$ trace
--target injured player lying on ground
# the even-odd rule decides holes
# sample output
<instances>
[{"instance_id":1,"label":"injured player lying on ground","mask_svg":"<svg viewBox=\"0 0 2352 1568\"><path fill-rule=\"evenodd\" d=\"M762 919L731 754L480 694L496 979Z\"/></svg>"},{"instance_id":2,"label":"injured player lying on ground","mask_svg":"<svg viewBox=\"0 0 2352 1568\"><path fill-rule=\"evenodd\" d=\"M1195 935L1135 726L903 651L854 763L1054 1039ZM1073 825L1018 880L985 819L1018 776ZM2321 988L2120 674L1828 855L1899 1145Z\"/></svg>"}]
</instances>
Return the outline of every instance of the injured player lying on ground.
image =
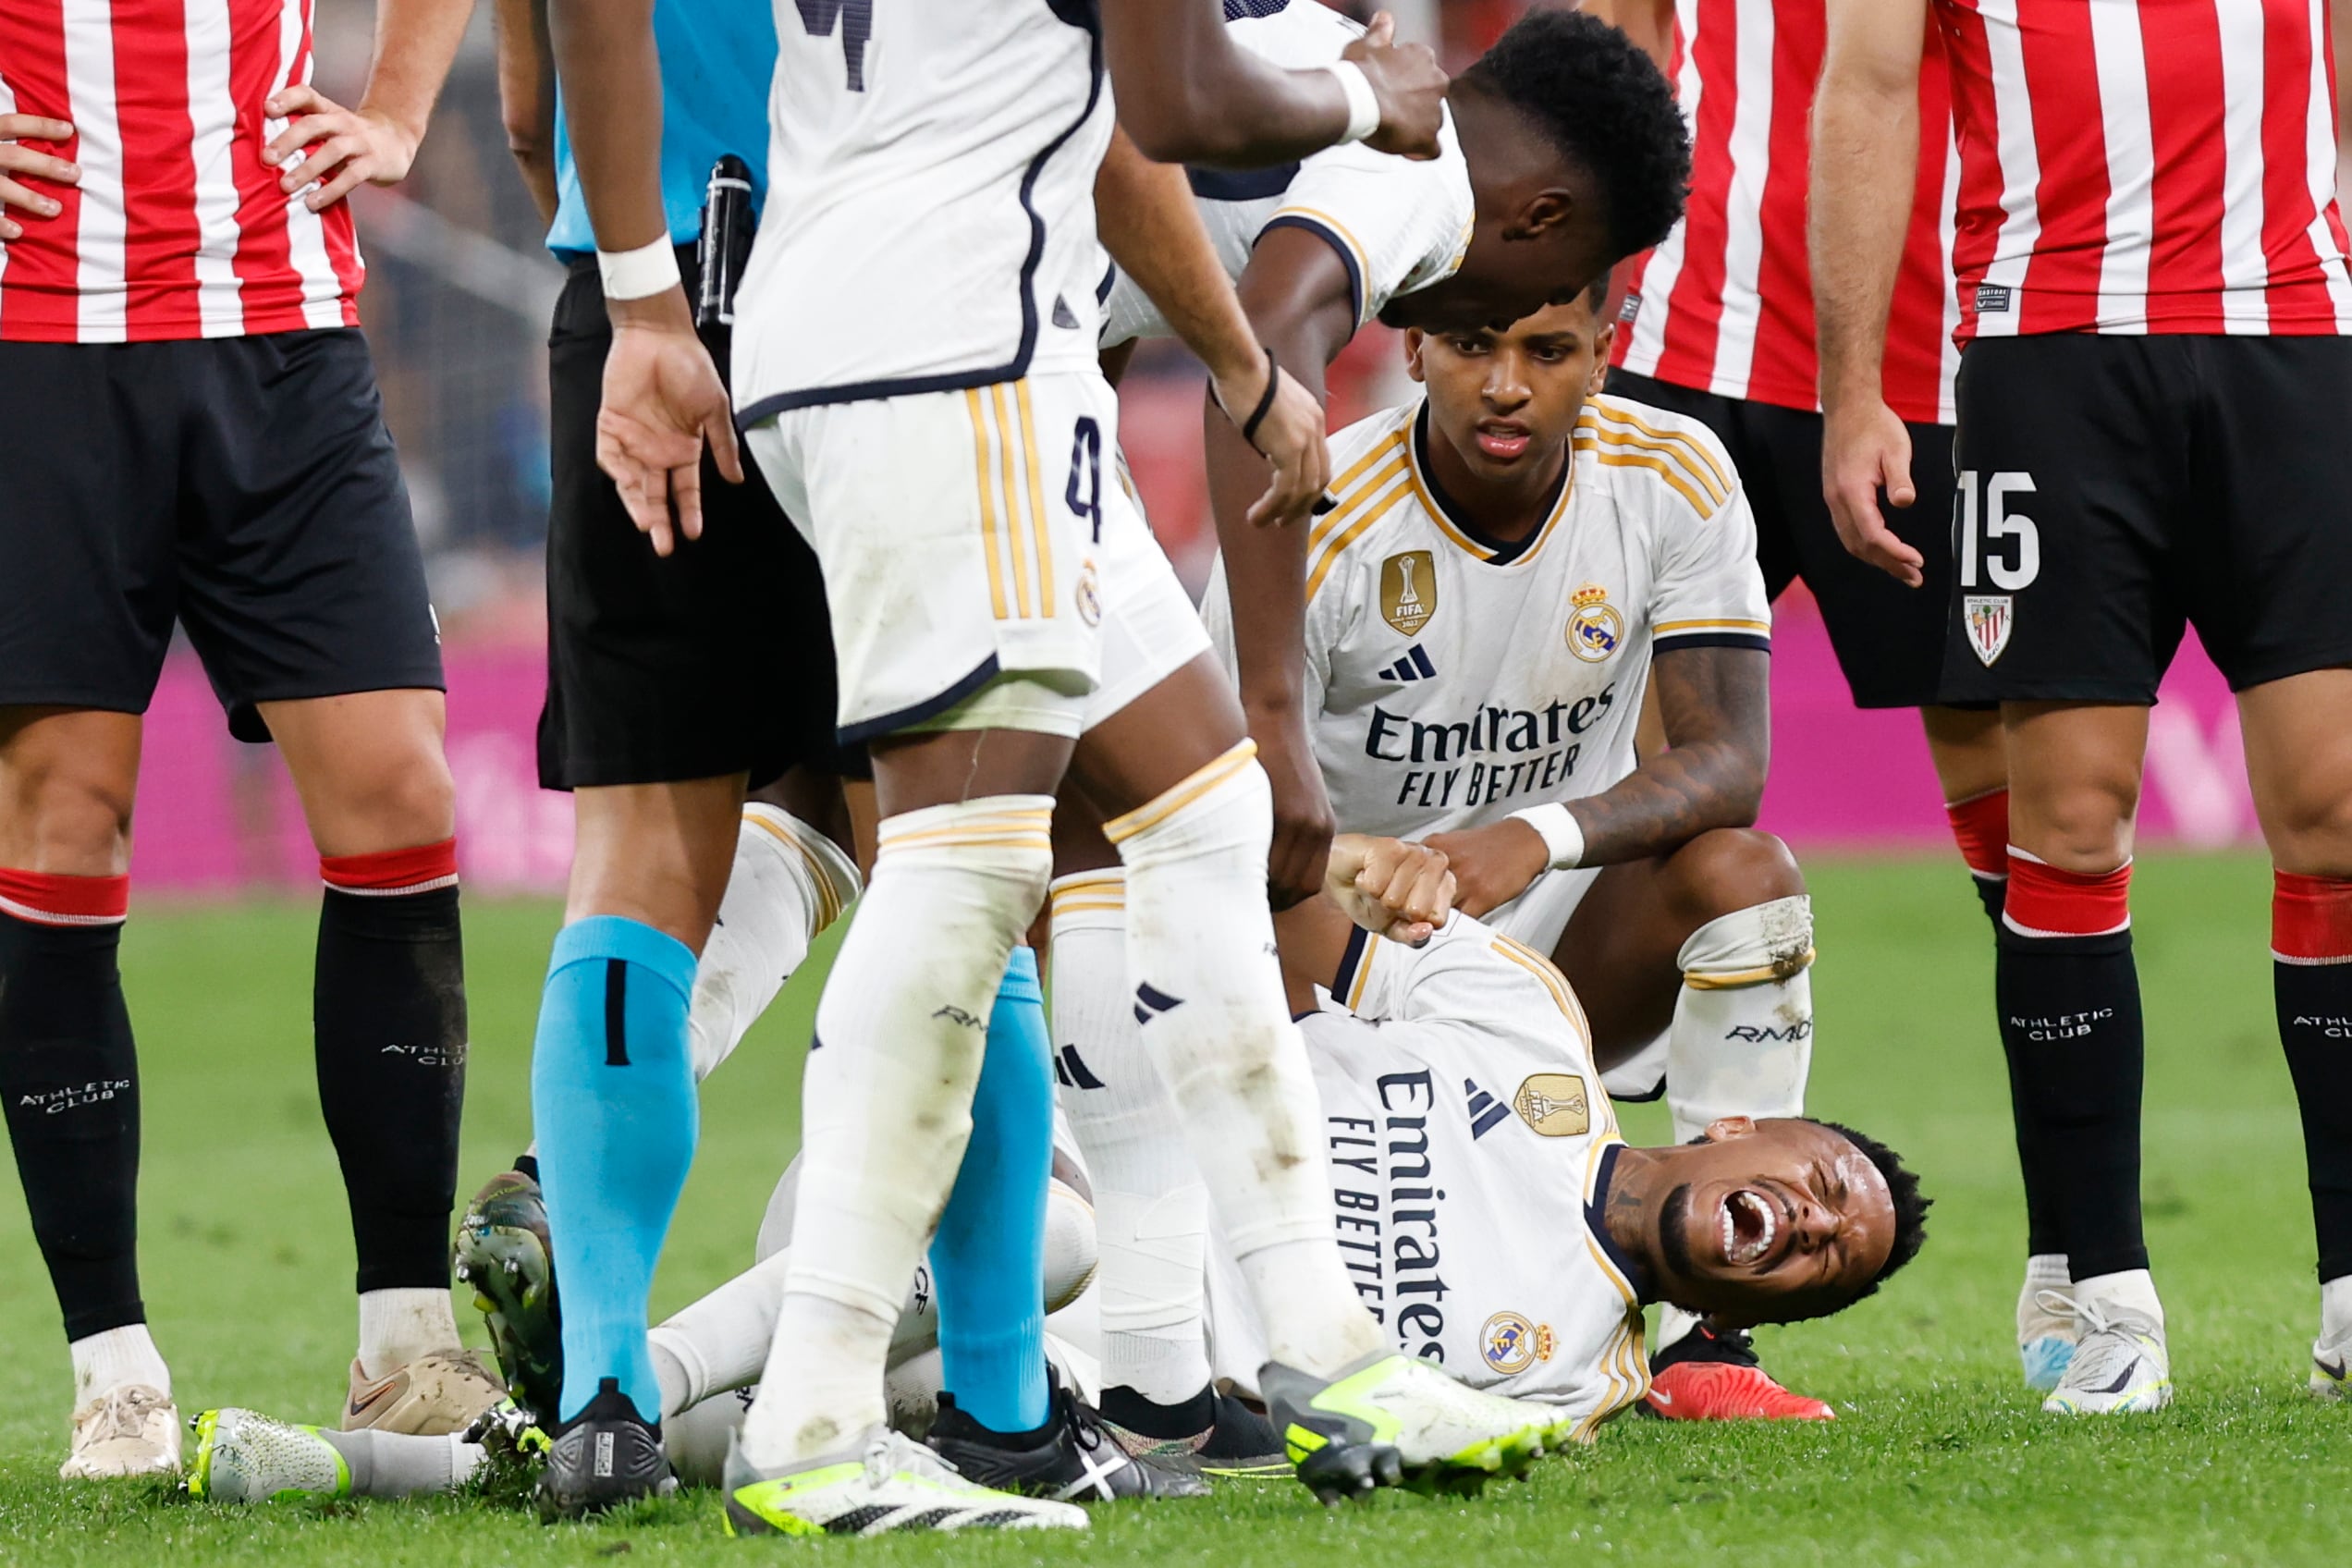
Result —
<instances>
[{"instance_id":1,"label":"injured player lying on ground","mask_svg":"<svg viewBox=\"0 0 2352 1568\"><path fill-rule=\"evenodd\" d=\"M1473 1386L1557 1405L1585 1441L1648 1390L1641 1306L1663 1301L1733 1327L1823 1317L1871 1293L1920 1249L1927 1203L1914 1176L1884 1145L1831 1121L1723 1118L1689 1145L1638 1149L1624 1144L1575 997L1547 960L1458 913L1418 947L1366 934L1341 911L1373 854L1383 871L1431 852L1347 835L1335 843L1328 896L1280 919L1284 973L1306 1037L1325 1115L1335 1225L1361 1294L1400 1350L1439 1361ZM682 1481L713 1484L770 1345L797 1180L790 1169L770 1203L754 1266L653 1330L669 1455ZM289 1494L398 1496L455 1489L483 1463L484 1447L454 1439L322 1431L230 1408L201 1416L190 1491L222 1501L263 1501ZM1236 1279L1211 1268L1209 1332L1221 1390L1214 1414L1226 1457L1156 1453L1146 1462L1219 1475L1286 1472L1284 1439L1255 1415L1259 1331ZM1057 1161L1045 1288L1059 1400L1085 1398L1094 1385L1093 1224L1083 1171L1066 1156ZM917 1272L889 1355L891 1419L952 1453L953 1400L937 1390L935 1309L927 1278ZM547 1288L541 1332L554 1339L555 1296Z\"/></svg>"}]
</instances>

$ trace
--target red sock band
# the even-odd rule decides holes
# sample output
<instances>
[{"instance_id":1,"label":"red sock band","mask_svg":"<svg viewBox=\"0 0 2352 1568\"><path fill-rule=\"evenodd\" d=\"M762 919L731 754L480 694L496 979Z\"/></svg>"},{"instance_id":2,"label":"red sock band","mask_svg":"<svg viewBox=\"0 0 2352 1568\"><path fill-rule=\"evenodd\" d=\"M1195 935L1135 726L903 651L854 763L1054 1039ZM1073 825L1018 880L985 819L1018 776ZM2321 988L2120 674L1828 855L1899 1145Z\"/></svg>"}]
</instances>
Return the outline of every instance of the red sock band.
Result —
<instances>
[{"instance_id":1,"label":"red sock band","mask_svg":"<svg viewBox=\"0 0 2352 1568\"><path fill-rule=\"evenodd\" d=\"M2352 881L2275 871L2274 875L2272 954L2280 962L2314 965L2352 962Z\"/></svg>"},{"instance_id":2,"label":"red sock band","mask_svg":"<svg viewBox=\"0 0 2352 1568\"><path fill-rule=\"evenodd\" d=\"M1945 806L1948 820L1965 863L1978 878L1998 879L2008 876L2007 853L2009 790L2003 786Z\"/></svg>"},{"instance_id":3,"label":"red sock band","mask_svg":"<svg viewBox=\"0 0 2352 1568\"><path fill-rule=\"evenodd\" d=\"M2107 874L2081 874L2052 866L2011 846L2007 852L2009 877L2003 920L2007 928L2026 936L2078 937L2107 935L2129 927L2128 891L2130 862Z\"/></svg>"},{"instance_id":4,"label":"red sock band","mask_svg":"<svg viewBox=\"0 0 2352 1568\"><path fill-rule=\"evenodd\" d=\"M97 925L120 924L127 917L129 876L87 876L0 869L0 913L31 923L55 925Z\"/></svg>"},{"instance_id":5,"label":"red sock band","mask_svg":"<svg viewBox=\"0 0 2352 1568\"><path fill-rule=\"evenodd\" d=\"M395 896L429 891L457 885L459 878L454 837L434 844L353 856L320 857L321 877L329 888L361 896Z\"/></svg>"}]
</instances>

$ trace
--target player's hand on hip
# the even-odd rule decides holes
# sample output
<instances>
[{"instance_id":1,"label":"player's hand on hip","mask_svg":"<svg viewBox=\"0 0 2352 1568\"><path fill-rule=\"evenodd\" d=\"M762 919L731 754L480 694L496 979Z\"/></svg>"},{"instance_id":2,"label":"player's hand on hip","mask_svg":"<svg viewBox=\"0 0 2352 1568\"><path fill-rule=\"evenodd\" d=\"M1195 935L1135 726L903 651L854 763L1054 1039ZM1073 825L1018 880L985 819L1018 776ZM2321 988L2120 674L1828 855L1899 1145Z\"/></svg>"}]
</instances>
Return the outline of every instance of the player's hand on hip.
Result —
<instances>
[{"instance_id":1,"label":"player's hand on hip","mask_svg":"<svg viewBox=\"0 0 2352 1568\"><path fill-rule=\"evenodd\" d=\"M1910 472L1912 450L1909 434L1900 419L1882 400L1871 399L1825 415L1822 461L1824 496L1839 535L1849 553L1915 588L1923 583L1923 556L1891 531L1878 504L1881 489L1891 506L1908 508L1917 497Z\"/></svg>"},{"instance_id":2,"label":"player's hand on hip","mask_svg":"<svg viewBox=\"0 0 2352 1568\"><path fill-rule=\"evenodd\" d=\"M284 166L280 186L288 195L312 186L304 198L306 208L316 213L345 198L360 183L390 186L407 177L422 137L376 109L346 109L308 85L295 85L273 95L263 105L270 116L291 122L262 150L262 162L273 167Z\"/></svg>"},{"instance_id":3,"label":"player's hand on hip","mask_svg":"<svg viewBox=\"0 0 2352 1568\"><path fill-rule=\"evenodd\" d=\"M1286 526L1305 522L1330 480L1324 409L1312 394L1266 355L1259 355L1243 371L1218 378L1215 389L1219 402L1268 461L1273 474L1268 491L1248 508L1247 520L1256 526ZM1252 427L1248 423L1262 402L1264 410Z\"/></svg>"},{"instance_id":4,"label":"player's hand on hip","mask_svg":"<svg viewBox=\"0 0 2352 1568\"><path fill-rule=\"evenodd\" d=\"M1259 760L1268 774L1273 796L1274 827L1268 863L1268 896L1275 910L1286 909L1322 890L1335 823L1329 797L1302 717L1294 713L1267 714L1251 711L1248 729L1257 743Z\"/></svg>"},{"instance_id":5,"label":"player's hand on hip","mask_svg":"<svg viewBox=\"0 0 2352 1568\"><path fill-rule=\"evenodd\" d=\"M1444 100L1450 79L1427 46L1415 43L1399 43L1394 41L1394 18L1385 11L1375 15L1365 36L1349 43L1341 56L1362 68L1380 106L1380 125L1366 141L1373 149L1421 161L1439 157Z\"/></svg>"},{"instance_id":6,"label":"player's hand on hip","mask_svg":"<svg viewBox=\"0 0 2352 1568\"><path fill-rule=\"evenodd\" d=\"M650 537L656 556L672 555L680 533L690 541L702 535L701 462L705 440L720 473L732 484L743 481L728 391L706 349L696 336L680 288L644 300L607 300L614 334L603 377L603 396L595 427L597 466L612 478L635 526Z\"/></svg>"},{"instance_id":7,"label":"player's hand on hip","mask_svg":"<svg viewBox=\"0 0 2352 1568\"><path fill-rule=\"evenodd\" d=\"M1425 843L1447 858L1456 882L1455 906L1476 919L1522 894L1549 866L1549 851L1540 834L1526 822L1513 818L1481 827L1428 836Z\"/></svg>"},{"instance_id":8,"label":"player's hand on hip","mask_svg":"<svg viewBox=\"0 0 2352 1568\"><path fill-rule=\"evenodd\" d=\"M1445 854L1427 845L1357 834L1341 834L1332 840L1323 891L1357 925L1375 934L1414 946L1427 941L1449 917L1457 900L1455 880Z\"/></svg>"},{"instance_id":9,"label":"player's hand on hip","mask_svg":"<svg viewBox=\"0 0 2352 1568\"><path fill-rule=\"evenodd\" d=\"M61 144L71 140L75 132L68 123L41 116L9 113L0 115L0 242L19 238L24 231L22 224L11 215L11 211L40 218L56 217L63 204L52 195L20 182L26 178L64 187L80 183L80 168L71 161L21 144L27 141Z\"/></svg>"}]
</instances>

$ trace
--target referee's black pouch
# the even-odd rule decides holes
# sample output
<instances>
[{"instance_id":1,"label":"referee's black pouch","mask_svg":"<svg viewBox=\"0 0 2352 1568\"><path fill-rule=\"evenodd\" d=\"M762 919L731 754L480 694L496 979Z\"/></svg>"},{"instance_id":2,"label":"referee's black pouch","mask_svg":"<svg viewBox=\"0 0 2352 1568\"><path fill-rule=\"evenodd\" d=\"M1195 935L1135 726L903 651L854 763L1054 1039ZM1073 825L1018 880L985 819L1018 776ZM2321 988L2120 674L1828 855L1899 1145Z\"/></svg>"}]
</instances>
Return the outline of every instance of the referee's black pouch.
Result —
<instances>
[{"instance_id":1,"label":"referee's black pouch","mask_svg":"<svg viewBox=\"0 0 2352 1568\"><path fill-rule=\"evenodd\" d=\"M714 163L708 180L697 251L698 283L694 316L697 328L732 327L735 294L753 246L755 225L752 205L752 182L748 165L740 156L729 153Z\"/></svg>"}]
</instances>

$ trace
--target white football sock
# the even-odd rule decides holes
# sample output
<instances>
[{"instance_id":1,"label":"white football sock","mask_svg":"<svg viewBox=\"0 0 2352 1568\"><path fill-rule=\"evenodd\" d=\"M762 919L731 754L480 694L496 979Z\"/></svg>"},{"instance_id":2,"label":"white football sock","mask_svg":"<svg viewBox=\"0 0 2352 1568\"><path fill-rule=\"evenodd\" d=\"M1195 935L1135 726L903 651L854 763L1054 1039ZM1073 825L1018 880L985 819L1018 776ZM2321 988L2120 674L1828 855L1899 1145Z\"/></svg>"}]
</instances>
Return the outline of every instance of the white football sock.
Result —
<instances>
[{"instance_id":1,"label":"white football sock","mask_svg":"<svg viewBox=\"0 0 2352 1568\"><path fill-rule=\"evenodd\" d=\"M820 1000L802 1096L803 1142L786 1289L762 1391L744 1422L741 1451L756 1468L778 1472L842 1448L882 1424L884 1366L905 1290L950 1191L970 1133L970 1107L986 1045L986 1028L1012 946L1036 913L1050 875L1050 797L1002 795L900 814L881 823L876 874Z\"/></svg>"},{"instance_id":2,"label":"white football sock","mask_svg":"<svg viewBox=\"0 0 2352 1568\"><path fill-rule=\"evenodd\" d=\"M759 1379L772 1345L790 1256L789 1250L768 1256L682 1309L651 1330L650 1341L662 1390L662 1413L665 1419L705 1399L752 1384Z\"/></svg>"},{"instance_id":3,"label":"white football sock","mask_svg":"<svg viewBox=\"0 0 2352 1568\"><path fill-rule=\"evenodd\" d=\"M142 1322L110 1329L72 1341L68 1345L75 1378L75 1404L77 1409L113 1389L129 1383L153 1387L169 1399L172 1388L170 1372L154 1343L148 1326Z\"/></svg>"},{"instance_id":4,"label":"white football sock","mask_svg":"<svg viewBox=\"0 0 2352 1568\"><path fill-rule=\"evenodd\" d=\"M690 1049L697 1082L705 1077L729 1056L805 959L812 940L857 896L861 883L853 863L824 835L774 805L755 802L745 804L728 888L699 962L690 1015Z\"/></svg>"},{"instance_id":5,"label":"white football sock","mask_svg":"<svg viewBox=\"0 0 2352 1568\"><path fill-rule=\"evenodd\" d=\"M399 1498L447 1493L466 1483L484 1460L484 1449L457 1434L423 1436L374 1430L346 1431L320 1428L317 1434L342 1455L350 1471L352 1494L363 1498Z\"/></svg>"},{"instance_id":6,"label":"white football sock","mask_svg":"<svg viewBox=\"0 0 2352 1568\"><path fill-rule=\"evenodd\" d=\"M1127 976L1124 872L1111 869L1057 878L1051 891L1051 1031L1058 1053L1059 1098L1087 1169L1093 1194L1098 1256L1097 1289L1103 1380L1164 1404L1190 1400L1209 1383L1204 1305L1208 1194L1193 1160L1175 1105L1144 1046Z\"/></svg>"},{"instance_id":7,"label":"white football sock","mask_svg":"<svg viewBox=\"0 0 2352 1568\"><path fill-rule=\"evenodd\" d=\"M2071 1293L2071 1278L2065 1254L2038 1254L2028 1256L2025 1282L2027 1291L2053 1290Z\"/></svg>"},{"instance_id":8,"label":"white football sock","mask_svg":"<svg viewBox=\"0 0 2352 1568\"><path fill-rule=\"evenodd\" d=\"M2321 1326L2319 1342L2321 1346L2343 1346L2352 1341L2352 1276L2344 1276L2323 1282L2321 1286Z\"/></svg>"},{"instance_id":9,"label":"white football sock","mask_svg":"<svg viewBox=\"0 0 2352 1568\"><path fill-rule=\"evenodd\" d=\"M1347 1281L1335 1242L1321 1114L1302 1036L1287 1013L1266 896L1266 865L1272 828L1271 792L1252 742L1245 741L1159 797L1105 825L1127 872L1127 970L1144 1042L1178 1107L1196 1165L1212 1195L1265 1326L1271 1357L1314 1376L1330 1376L1384 1347L1381 1333Z\"/></svg>"},{"instance_id":10,"label":"white football sock","mask_svg":"<svg viewBox=\"0 0 2352 1568\"><path fill-rule=\"evenodd\" d=\"M1670 1304L1660 1304L1658 1331L1654 1341L1648 1347L1653 1356L1686 1336L1701 1320L1698 1317Z\"/></svg>"},{"instance_id":11,"label":"white football sock","mask_svg":"<svg viewBox=\"0 0 2352 1568\"><path fill-rule=\"evenodd\" d=\"M374 1378L386 1378L405 1364L428 1354L455 1352L461 1344L447 1288L386 1288L359 1294L359 1361L362 1377Z\"/></svg>"},{"instance_id":12,"label":"white football sock","mask_svg":"<svg viewBox=\"0 0 2352 1568\"><path fill-rule=\"evenodd\" d=\"M1669 1036L1667 1089L1675 1139L1687 1143L1721 1117L1743 1115L1758 1119L1801 1116L1811 1055L1814 1020L1809 976L1814 949L1810 898L1800 895L1769 901L1714 919L1691 935L1677 957L1685 982L1676 1002Z\"/></svg>"},{"instance_id":13,"label":"white football sock","mask_svg":"<svg viewBox=\"0 0 2352 1568\"><path fill-rule=\"evenodd\" d=\"M2077 1302L2089 1302L2101 1307L2125 1309L2153 1320L2159 1334L2164 1328L2164 1314L2148 1268L2120 1271L2074 1281L2073 1293Z\"/></svg>"}]
</instances>

